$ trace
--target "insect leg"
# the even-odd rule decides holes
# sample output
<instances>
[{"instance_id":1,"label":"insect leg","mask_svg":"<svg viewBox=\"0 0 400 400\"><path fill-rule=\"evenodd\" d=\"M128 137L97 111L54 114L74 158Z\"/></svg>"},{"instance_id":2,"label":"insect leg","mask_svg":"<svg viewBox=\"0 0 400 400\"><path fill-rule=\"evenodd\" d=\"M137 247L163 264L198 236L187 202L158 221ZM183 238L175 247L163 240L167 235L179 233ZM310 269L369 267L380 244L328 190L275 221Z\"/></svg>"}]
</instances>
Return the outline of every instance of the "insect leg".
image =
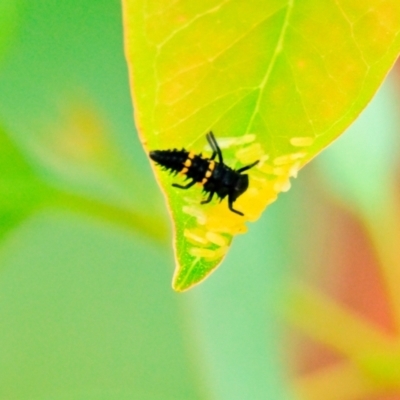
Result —
<instances>
[{"instance_id":1,"label":"insect leg","mask_svg":"<svg viewBox=\"0 0 400 400\"><path fill-rule=\"evenodd\" d=\"M218 154L218 158L220 163L222 164L223 162L223 158L221 150L219 147L217 142L212 131L210 131L207 135L207 140L211 147L214 153L213 152L213 157L211 158L212 160L215 156L214 152L215 153Z\"/></svg>"},{"instance_id":2,"label":"insect leg","mask_svg":"<svg viewBox=\"0 0 400 400\"><path fill-rule=\"evenodd\" d=\"M176 183L173 183L172 186L182 189L188 189L196 183L196 181L192 180L194 181L192 181L185 185L181 185Z\"/></svg>"},{"instance_id":3,"label":"insect leg","mask_svg":"<svg viewBox=\"0 0 400 400\"><path fill-rule=\"evenodd\" d=\"M241 168L236 171L236 172L240 173L245 171L253 167L259 163L259 160L255 161L255 162L251 164Z\"/></svg>"},{"instance_id":4,"label":"insect leg","mask_svg":"<svg viewBox=\"0 0 400 400\"><path fill-rule=\"evenodd\" d=\"M209 203L212 199L213 196L215 192L210 192L210 193L207 199L202 201L201 200L201 204L205 204Z\"/></svg>"},{"instance_id":5,"label":"insect leg","mask_svg":"<svg viewBox=\"0 0 400 400\"><path fill-rule=\"evenodd\" d=\"M206 137L208 142L210 146L213 151L212 155L210 159L210 160L214 160L215 156L216 158L217 152L217 151L214 146L214 142L211 140L209 136L211 134L207 134Z\"/></svg>"},{"instance_id":6,"label":"insect leg","mask_svg":"<svg viewBox=\"0 0 400 400\"><path fill-rule=\"evenodd\" d=\"M229 209L233 212L239 215L244 216L244 214L243 213L239 211L234 209L233 206L233 201L231 197L229 197L228 200Z\"/></svg>"}]
</instances>

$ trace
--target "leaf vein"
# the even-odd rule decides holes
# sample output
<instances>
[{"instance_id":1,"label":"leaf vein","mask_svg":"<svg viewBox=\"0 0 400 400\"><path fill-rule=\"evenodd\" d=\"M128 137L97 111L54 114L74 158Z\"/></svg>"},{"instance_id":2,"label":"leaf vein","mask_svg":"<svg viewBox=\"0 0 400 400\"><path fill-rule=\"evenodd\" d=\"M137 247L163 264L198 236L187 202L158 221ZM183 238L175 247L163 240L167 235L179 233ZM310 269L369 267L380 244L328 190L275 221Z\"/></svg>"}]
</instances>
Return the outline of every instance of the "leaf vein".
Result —
<instances>
[{"instance_id":1,"label":"leaf vein","mask_svg":"<svg viewBox=\"0 0 400 400\"><path fill-rule=\"evenodd\" d=\"M282 27L282 29L277 42L275 50L269 63L264 76L260 84L258 89L259 91L258 96L254 110L250 118L245 132L248 133L256 115L259 111L262 95L264 89L268 81L272 71L275 65L277 57L281 53L286 32L288 27L291 14L292 10L294 6L294 0L289 0L288 3L286 13Z\"/></svg>"}]
</instances>

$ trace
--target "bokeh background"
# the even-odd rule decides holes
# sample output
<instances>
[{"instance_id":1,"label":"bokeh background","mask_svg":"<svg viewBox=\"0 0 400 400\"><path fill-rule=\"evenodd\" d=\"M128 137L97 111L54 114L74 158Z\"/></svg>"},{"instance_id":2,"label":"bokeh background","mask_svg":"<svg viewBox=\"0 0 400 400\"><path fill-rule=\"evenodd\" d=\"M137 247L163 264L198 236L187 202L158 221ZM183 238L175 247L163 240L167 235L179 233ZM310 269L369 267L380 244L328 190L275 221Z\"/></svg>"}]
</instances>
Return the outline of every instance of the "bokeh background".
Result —
<instances>
[{"instance_id":1,"label":"bokeh background","mask_svg":"<svg viewBox=\"0 0 400 400\"><path fill-rule=\"evenodd\" d=\"M174 265L169 219L135 129L123 45L121 6L118 0L2 1L0 8L0 400L100 399L199 400L287 399L386 400L400 399L400 356L389 362L360 359L367 349L374 353L376 347L357 349L358 322L364 322L366 335L376 331L391 343L398 333L395 315L400 303L396 301L400 272L399 164L400 96L399 68L394 68L374 100L347 132L301 172L290 190L271 205L260 220L249 227L249 233L236 239L225 262L207 281L187 293L177 294L170 289Z\"/></svg>"}]
</instances>

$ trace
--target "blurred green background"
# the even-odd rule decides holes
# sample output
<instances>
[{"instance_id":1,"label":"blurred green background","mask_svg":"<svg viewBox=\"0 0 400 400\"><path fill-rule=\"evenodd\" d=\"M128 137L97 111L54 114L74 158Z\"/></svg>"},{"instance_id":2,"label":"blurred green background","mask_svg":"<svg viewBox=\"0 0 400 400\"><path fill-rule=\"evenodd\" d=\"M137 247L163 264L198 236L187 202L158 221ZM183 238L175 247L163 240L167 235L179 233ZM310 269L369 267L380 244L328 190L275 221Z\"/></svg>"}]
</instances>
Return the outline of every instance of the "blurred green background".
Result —
<instances>
[{"instance_id":1,"label":"blurred green background","mask_svg":"<svg viewBox=\"0 0 400 400\"><path fill-rule=\"evenodd\" d=\"M0 5L0 134L1 138L0 231L0 400L79 399L241 400L310 398L296 390L296 380L339 360L315 344L279 314L288 281L305 280L331 294L386 329L391 329L383 294L378 302L376 283L378 264L373 255L370 226L379 207L398 206L393 192L398 181L398 83L394 71L372 104L350 130L319 158L301 172L292 189L268 209L261 220L250 226L249 233L237 238L224 264L204 283L184 295L172 292L171 281L174 264L169 223L161 193L154 182L147 157L142 149L135 130L123 46L120 2L115 0L15 1L1 0Z\"/></svg>"}]
</instances>

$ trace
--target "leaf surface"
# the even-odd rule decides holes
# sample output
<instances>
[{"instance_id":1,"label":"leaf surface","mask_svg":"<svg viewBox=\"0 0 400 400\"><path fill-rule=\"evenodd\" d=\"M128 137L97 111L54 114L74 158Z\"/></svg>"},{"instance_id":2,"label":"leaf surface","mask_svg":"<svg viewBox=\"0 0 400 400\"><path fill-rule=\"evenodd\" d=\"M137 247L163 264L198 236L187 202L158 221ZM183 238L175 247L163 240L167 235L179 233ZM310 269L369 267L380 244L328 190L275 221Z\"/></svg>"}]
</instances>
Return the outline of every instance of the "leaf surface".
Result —
<instances>
[{"instance_id":1,"label":"leaf surface","mask_svg":"<svg viewBox=\"0 0 400 400\"><path fill-rule=\"evenodd\" d=\"M250 187L235 203L235 207L244 212L245 218L228 211L226 201L200 206L201 196L200 189L183 192L171 187L172 182L179 180L156 169L156 174L166 196L174 220L177 263L173 284L176 290L183 291L200 282L214 270L224 257L234 235L246 231L245 221L255 221L269 203L274 201L279 193L290 189L290 180L310 160L346 129L370 100L397 57L400 47L400 3L396 0L339 0L333 1L301 0L278 0L245 2L205 0L201 2L189 1L124 0L125 49L130 71L136 120L146 151L184 147L195 152L207 152L205 134L212 129L223 151L225 162L234 169L260 159L260 164L250 171Z\"/></svg>"}]
</instances>

